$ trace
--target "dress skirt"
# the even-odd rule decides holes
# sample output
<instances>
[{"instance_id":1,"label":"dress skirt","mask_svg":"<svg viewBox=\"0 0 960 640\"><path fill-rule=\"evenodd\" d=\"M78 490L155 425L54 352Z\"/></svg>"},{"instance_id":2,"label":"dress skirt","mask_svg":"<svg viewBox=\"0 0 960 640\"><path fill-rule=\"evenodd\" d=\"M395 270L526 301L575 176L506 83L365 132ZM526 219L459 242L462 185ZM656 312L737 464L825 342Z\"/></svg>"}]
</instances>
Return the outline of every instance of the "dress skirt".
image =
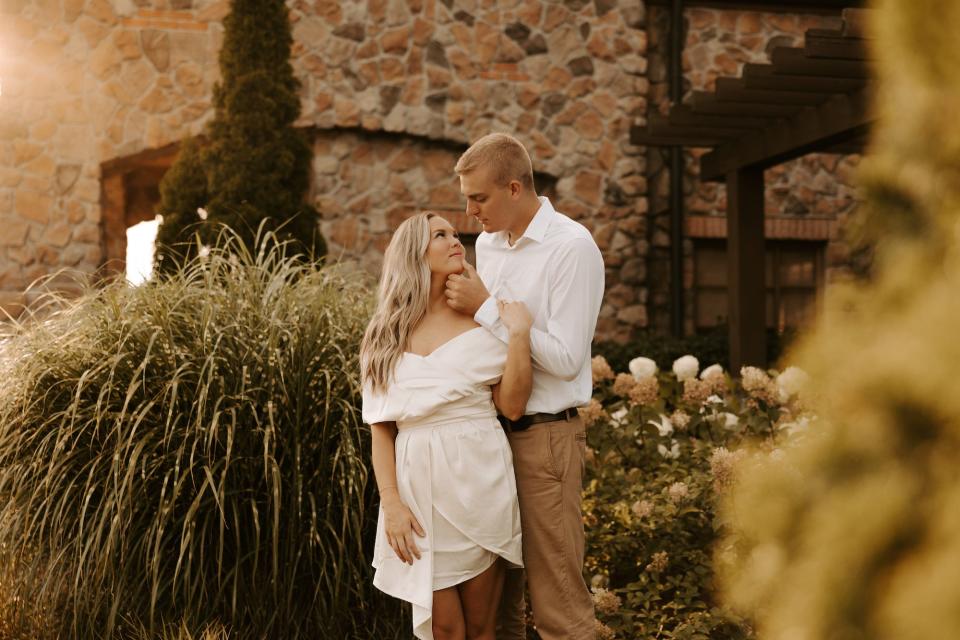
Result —
<instances>
[{"instance_id":1,"label":"dress skirt","mask_svg":"<svg viewBox=\"0 0 960 640\"><path fill-rule=\"evenodd\" d=\"M412 603L414 632L417 638L433 640L431 625L433 591L451 587L479 575L501 557L511 566L522 566L520 521L511 451L506 437L494 414L488 410L472 415L455 415L458 411L443 411L419 420L398 423L398 433L395 444L398 492L426 533L425 539L414 535L422 557L409 565L401 561L387 542L382 508L380 512L374 552L375 586L387 593Z\"/></svg>"}]
</instances>

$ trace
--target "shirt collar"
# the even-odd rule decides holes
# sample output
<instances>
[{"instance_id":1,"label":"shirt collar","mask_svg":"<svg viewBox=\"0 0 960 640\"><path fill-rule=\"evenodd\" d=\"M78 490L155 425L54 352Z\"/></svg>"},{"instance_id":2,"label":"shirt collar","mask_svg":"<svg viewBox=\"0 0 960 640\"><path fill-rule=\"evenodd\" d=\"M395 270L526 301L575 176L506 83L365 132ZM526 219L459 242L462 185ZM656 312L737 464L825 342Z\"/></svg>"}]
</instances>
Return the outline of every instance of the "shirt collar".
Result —
<instances>
[{"instance_id":1,"label":"shirt collar","mask_svg":"<svg viewBox=\"0 0 960 640\"><path fill-rule=\"evenodd\" d=\"M513 246L517 246L524 238L542 243L556 212L548 198L544 196L537 196L540 202L540 206L525 230L522 236L515 241ZM507 231L502 231L497 234L504 245L509 245Z\"/></svg>"}]
</instances>

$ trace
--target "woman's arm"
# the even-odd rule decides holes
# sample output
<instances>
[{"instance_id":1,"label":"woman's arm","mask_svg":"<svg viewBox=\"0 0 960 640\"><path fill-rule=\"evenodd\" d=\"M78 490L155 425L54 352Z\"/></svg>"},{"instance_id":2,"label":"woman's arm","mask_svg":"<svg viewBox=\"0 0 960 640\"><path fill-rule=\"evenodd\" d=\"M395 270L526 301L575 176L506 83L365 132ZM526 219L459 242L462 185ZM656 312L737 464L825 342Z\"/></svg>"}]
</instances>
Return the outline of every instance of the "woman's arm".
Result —
<instances>
[{"instance_id":1,"label":"woman's arm","mask_svg":"<svg viewBox=\"0 0 960 640\"><path fill-rule=\"evenodd\" d=\"M372 442L372 461L384 516L385 532L390 545L401 560L410 564L421 556L413 536L414 532L421 537L426 537L423 529L399 495L396 476L395 443L397 429L395 421L371 424Z\"/></svg>"},{"instance_id":2,"label":"woman's arm","mask_svg":"<svg viewBox=\"0 0 960 640\"><path fill-rule=\"evenodd\" d=\"M500 413L512 421L523 417L532 388L532 369L530 345L530 332L532 324L532 317L523 302L514 302L510 303L498 302L501 319L509 332L507 360L501 382L493 388L493 397L495 405Z\"/></svg>"}]
</instances>

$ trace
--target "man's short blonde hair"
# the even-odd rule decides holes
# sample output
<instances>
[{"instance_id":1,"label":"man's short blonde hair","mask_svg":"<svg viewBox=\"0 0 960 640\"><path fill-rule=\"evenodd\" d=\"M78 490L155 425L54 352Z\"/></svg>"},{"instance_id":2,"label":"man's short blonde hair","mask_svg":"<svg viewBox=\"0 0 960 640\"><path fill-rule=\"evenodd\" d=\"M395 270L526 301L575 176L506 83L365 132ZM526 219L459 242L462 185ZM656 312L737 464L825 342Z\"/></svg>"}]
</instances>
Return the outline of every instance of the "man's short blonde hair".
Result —
<instances>
[{"instance_id":1,"label":"man's short blonde hair","mask_svg":"<svg viewBox=\"0 0 960 640\"><path fill-rule=\"evenodd\" d=\"M493 133L481 137L463 153L456 164L455 171L458 175L467 174L482 166L490 166L493 180L498 186L505 186L515 179L527 189L534 191L532 163L524 146L512 136L501 133Z\"/></svg>"}]
</instances>

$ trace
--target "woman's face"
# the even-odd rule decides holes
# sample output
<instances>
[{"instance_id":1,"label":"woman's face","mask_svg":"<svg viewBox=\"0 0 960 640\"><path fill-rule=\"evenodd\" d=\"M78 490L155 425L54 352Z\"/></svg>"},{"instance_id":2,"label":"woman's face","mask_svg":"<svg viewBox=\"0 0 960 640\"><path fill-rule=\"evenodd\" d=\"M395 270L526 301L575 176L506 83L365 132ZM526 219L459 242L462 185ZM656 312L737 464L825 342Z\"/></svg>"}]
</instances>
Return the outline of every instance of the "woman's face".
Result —
<instances>
[{"instance_id":1,"label":"woman's face","mask_svg":"<svg viewBox=\"0 0 960 640\"><path fill-rule=\"evenodd\" d=\"M464 249L457 233L449 222L437 215L429 219L430 229L430 241L427 248L426 257L431 274L446 275L463 272Z\"/></svg>"}]
</instances>

